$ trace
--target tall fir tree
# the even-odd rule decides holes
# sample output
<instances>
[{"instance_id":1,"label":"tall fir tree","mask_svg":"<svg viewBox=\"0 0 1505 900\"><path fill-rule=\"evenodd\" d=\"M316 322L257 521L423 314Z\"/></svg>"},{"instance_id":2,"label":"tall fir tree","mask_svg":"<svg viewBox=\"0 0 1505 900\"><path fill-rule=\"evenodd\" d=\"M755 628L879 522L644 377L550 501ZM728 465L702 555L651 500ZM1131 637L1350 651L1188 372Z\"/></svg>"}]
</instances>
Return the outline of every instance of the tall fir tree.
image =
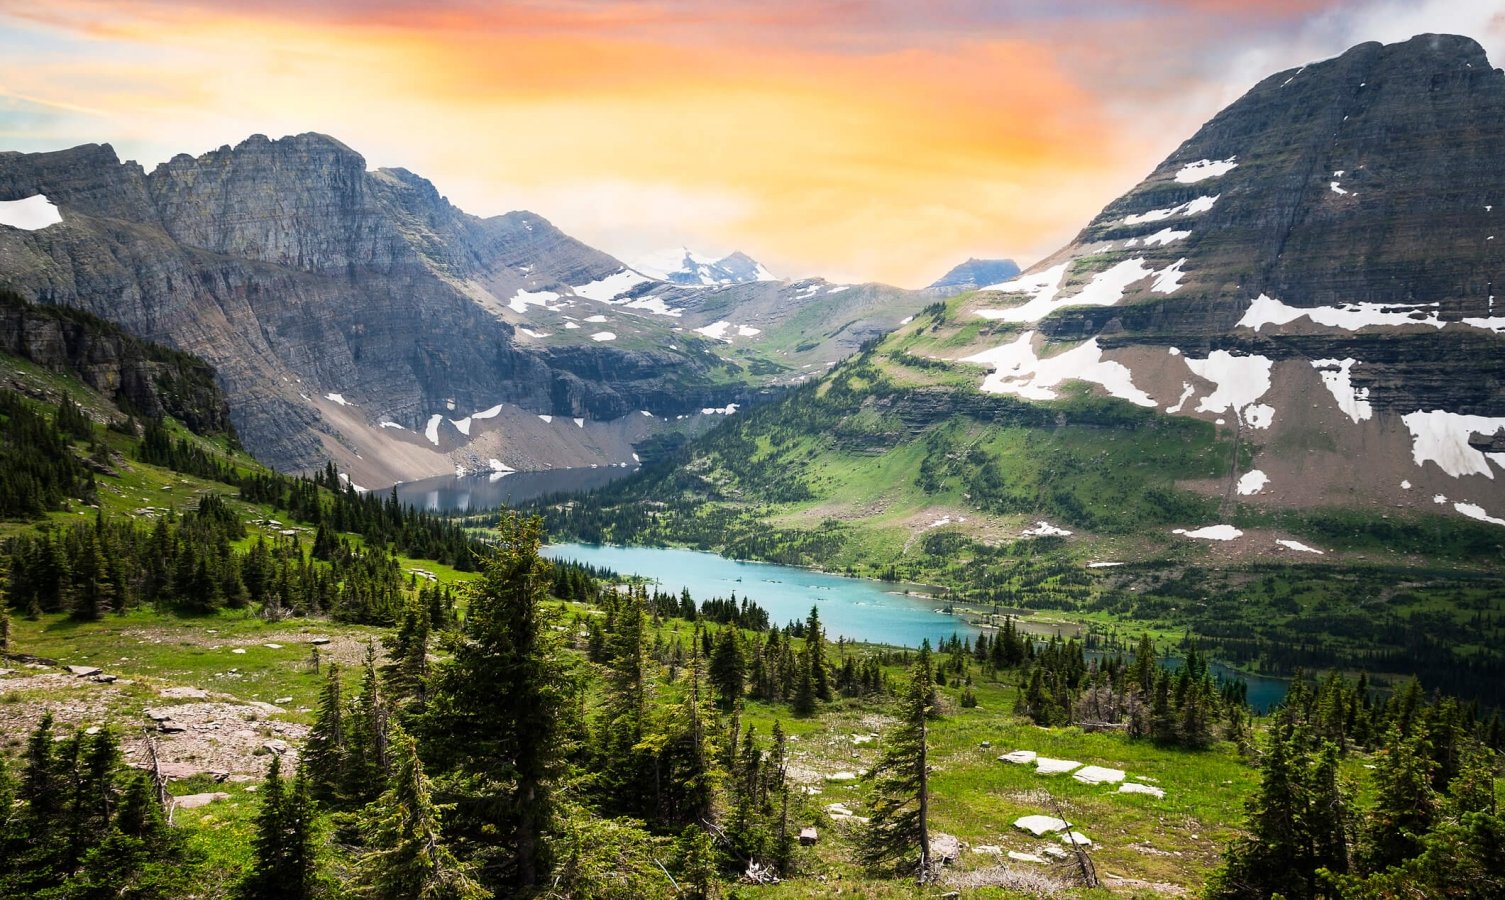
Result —
<instances>
[{"instance_id":1,"label":"tall fir tree","mask_svg":"<svg viewBox=\"0 0 1505 900\"><path fill-rule=\"evenodd\" d=\"M364 852L358 867L356 894L373 900L480 900L491 896L454 857L441 838L439 811L433 800L413 739L399 728L394 728L390 744L395 768L390 788L368 809Z\"/></svg>"},{"instance_id":2,"label":"tall fir tree","mask_svg":"<svg viewBox=\"0 0 1505 900\"><path fill-rule=\"evenodd\" d=\"M872 792L870 821L861 838L859 857L868 867L879 868L891 866L898 872L913 876L921 886L933 877L929 838L928 734L934 693L929 645L926 641L910 671L909 683L904 691L899 723L890 729L881 757L869 774Z\"/></svg>"},{"instance_id":3,"label":"tall fir tree","mask_svg":"<svg viewBox=\"0 0 1505 900\"><path fill-rule=\"evenodd\" d=\"M308 777L311 796L320 803L331 804L337 799L343 777L347 752L345 729L345 708L340 670L337 662L331 661L326 669L325 679L315 720L308 734L301 764Z\"/></svg>"},{"instance_id":4,"label":"tall fir tree","mask_svg":"<svg viewBox=\"0 0 1505 900\"><path fill-rule=\"evenodd\" d=\"M481 576L472 584L468 614L449 661L436 672L428 711L424 718L425 750L435 764L437 792L442 802L453 803L451 838L457 848L481 865L485 882L496 889L536 885L550 867L542 837L556 816L555 784L561 762L562 711L568 709L572 673L551 631L542 605L552 580L550 563L538 554L542 539L541 521L513 514L502 519L492 555L484 561Z\"/></svg>"},{"instance_id":5,"label":"tall fir tree","mask_svg":"<svg viewBox=\"0 0 1505 900\"><path fill-rule=\"evenodd\" d=\"M282 777L280 757L274 757L261 788L253 847L254 858L252 868L240 885L240 897L244 900L309 900L317 895L317 837L313 803L309 797L307 781L300 775L289 786Z\"/></svg>"}]
</instances>

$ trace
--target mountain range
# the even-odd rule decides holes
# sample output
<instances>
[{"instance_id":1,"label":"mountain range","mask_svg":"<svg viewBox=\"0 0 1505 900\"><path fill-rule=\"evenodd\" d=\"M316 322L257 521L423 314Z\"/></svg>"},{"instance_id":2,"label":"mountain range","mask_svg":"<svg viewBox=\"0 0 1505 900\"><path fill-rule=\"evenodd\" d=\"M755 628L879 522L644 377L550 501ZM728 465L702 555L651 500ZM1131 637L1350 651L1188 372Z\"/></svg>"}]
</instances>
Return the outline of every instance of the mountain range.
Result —
<instances>
[{"instance_id":1,"label":"mountain range","mask_svg":"<svg viewBox=\"0 0 1505 900\"><path fill-rule=\"evenodd\" d=\"M1069 244L1014 278L936 304L827 376L820 385L703 439L671 474L637 490L683 504L725 504L731 522L750 498L775 503L746 537L766 547L768 529L820 530L830 558L846 565L901 565L928 541L948 534L984 553L1029 537L1060 537L1078 562L1201 554L1223 560L1317 560L1343 551L1415 562L1425 547L1488 566L1505 539L1505 302L1494 295L1505 279L1505 172L1497 163L1505 138L1505 77L1470 38L1424 34L1401 44L1360 44L1336 58L1270 75L1207 123L1126 194L1109 203ZM676 540L673 527L657 525L656 540ZM847 551L833 549L845 528Z\"/></svg>"},{"instance_id":2,"label":"mountain range","mask_svg":"<svg viewBox=\"0 0 1505 900\"><path fill-rule=\"evenodd\" d=\"M360 483L375 485L462 470L631 464L656 436L701 431L726 414L819 372L922 308L927 296L880 285L833 285L818 279L782 283L741 253L704 265L686 252L683 269L651 278L561 232L540 216L523 211L481 219L453 207L431 183L404 169L368 169L361 155L330 137L312 133L272 140L260 135L197 157L180 155L148 172L101 144L48 153L0 153L0 285L29 301L82 308L141 336L196 354L217 367L246 447L279 469L306 469L331 459Z\"/></svg>"}]
</instances>

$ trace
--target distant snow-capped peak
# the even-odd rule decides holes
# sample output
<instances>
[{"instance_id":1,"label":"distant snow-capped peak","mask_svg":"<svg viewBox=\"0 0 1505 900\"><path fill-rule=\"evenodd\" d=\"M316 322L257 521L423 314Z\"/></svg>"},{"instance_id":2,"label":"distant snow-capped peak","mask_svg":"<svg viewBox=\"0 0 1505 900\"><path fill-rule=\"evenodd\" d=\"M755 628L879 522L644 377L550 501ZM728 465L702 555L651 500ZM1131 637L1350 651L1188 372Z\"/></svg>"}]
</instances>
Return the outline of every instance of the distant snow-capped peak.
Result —
<instances>
[{"instance_id":1,"label":"distant snow-capped peak","mask_svg":"<svg viewBox=\"0 0 1505 900\"><path fill-rule=\"evenodd\" d=\"M660 280L683 285L710 286L781 280L755 260L740 252L735 252L719 259L698 254L686 247L648 255L633 264L632 268L641 273Z\"/></svg>"}]
</instances>

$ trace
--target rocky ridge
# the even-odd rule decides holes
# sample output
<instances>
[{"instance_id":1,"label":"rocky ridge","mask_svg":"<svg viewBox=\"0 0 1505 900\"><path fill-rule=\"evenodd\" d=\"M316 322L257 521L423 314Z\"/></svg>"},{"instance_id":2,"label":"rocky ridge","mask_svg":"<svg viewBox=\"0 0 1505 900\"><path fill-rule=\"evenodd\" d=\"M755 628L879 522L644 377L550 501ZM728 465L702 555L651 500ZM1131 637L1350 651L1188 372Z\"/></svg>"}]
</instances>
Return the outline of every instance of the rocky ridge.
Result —
<instances>
[{"instance_id":1,"label":"rocky ridge","mask_svg":"<svg viewBox=\"0 0 1505 900\"><path fill-rule=\"evenodd\" d=\"M1251 449L1252 464L1234 473L1225 490L1240 501L1257 505L1375 505L1444 512L1505 526L1505 455L1496 450L1505 432L1505 304L1494 297L1505 270L1497 239L1505 241L1505 178L1496 162L1505 134L1505 73L1492 67L1477 43L1461 36L1423 35L1397 45L1362 44L1331 60L1271 75L1207 123L1135 188L1111 203L1067 246L1013 280L961 302L948 329L982 321L982 332L963 347L934 355L949 362L983 366L980 391L1047 401L1070 381L1147 408L1214 421Z\"/></svg>"},{"instance_id":2,"label":"rocky ridge","mask_svg":"<svg viewBox=\"0 0 1505 900\"><path fill-rule=\"evenodd\" d=\"M328 136L307 133L272 141L260 135L197 157L180 155L148 172L99 144L51 153L0 153L0 200L46 197L61 220L37 229L0 224L0 285L33 302L85 309L139 336L198 355L217 368L246 447L279 469L307 468L331 457L356 480L372 485L471 468L529 468L623 462L654 432L708 428L715 415L759 400L770 386L818 365L799 357L777 361L771 331L694 289L653 280L564 234L535 213L518 212L482 219L457 210L427 181L403 169L368 170L361 155ZM838 334L864 314L820 316ZM918 309L922 296L894 291L889 305ZM902 316L884 313L881 318L890 329Z\"/></svg>"}]
</instances>

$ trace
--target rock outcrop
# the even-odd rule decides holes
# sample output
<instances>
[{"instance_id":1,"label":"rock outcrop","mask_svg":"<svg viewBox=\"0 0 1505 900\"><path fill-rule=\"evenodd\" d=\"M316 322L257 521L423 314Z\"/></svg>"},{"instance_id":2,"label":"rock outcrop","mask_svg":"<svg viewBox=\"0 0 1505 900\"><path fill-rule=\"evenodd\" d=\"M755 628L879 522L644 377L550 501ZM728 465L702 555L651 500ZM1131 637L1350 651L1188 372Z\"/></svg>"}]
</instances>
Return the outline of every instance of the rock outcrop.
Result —
<instances>
[{"instance_id":1,"label":"rock outcrop","mask_svg":"<svg viewBox=\"0 0 1505 900\"><path fill-rule=\"evenodd\" d=\"M1505 456L1494 449L1493 435L1505 426L1505 292L1495 293L1505 281L1505 178L1497 149L1505 144L1505 73L1491 66L1479 44L1463 36L1423 35L1395 45L1361 44L1338 57L1268 77L1202 127L1131 191L1106 206L1072 243L996 291L983 291L957 309L958 322L989 321L994 334L946 356L990 367L983 391L1047 400L1064 381L1082 381L1141 406L1208 419L1230 429L1253 450L1252 474L1236 487L1251 503L1339 503L1431 508L1494 523L1505 519Z\"/></svg>"},{"instance_id":2,"label":"rock outcrop","mask_svg":"<svg viewBox=\"0 0 1505 900\"><path fill-rule=\"evenodd\" d=\"M118 160L110 146L91 145L54 153L0 154L0 199L44 195L62 210L62 223L34 231L0 227L0 284L31 301L80 308L118 323L132 333L199 355L219 369L248 449L282 469L306 468L331 455L351 457L385 436L334 423L320 400L331 393L360 403L370 427L383 419L418 429L430 416L512 403L546 415L607 417L646 407L668 416L747 399L745 385L712 374L720 360L658 347L583 346L562 353L520 346L514 328L488 310L520 290L594 283L624 270L620 263L573 240L536 215L518 212L483 220L454 209L428 182L401 169L368 172L360 155L325 135L307 134L274 141L260 136L198 157L179 156L151 171Z\"/></svg>"}]
</instances>

